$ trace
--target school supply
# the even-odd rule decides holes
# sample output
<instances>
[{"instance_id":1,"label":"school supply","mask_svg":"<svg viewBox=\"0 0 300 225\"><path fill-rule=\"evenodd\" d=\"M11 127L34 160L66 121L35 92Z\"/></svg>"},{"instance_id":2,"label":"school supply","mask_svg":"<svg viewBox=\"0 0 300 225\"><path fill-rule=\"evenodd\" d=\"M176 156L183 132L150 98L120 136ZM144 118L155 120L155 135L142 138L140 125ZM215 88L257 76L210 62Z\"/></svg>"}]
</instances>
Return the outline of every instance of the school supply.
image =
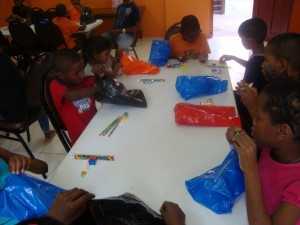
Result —
<instances>
[{"instance_id":1,"label":"school supply","mask_svg":"<svg viewBox=\"0 0 300 225\"><path fill-rule=\"evenodd\" d=\"M145 84L151 84L155 82L165 82L165 79L139 79L136 81L143 82Z\"/></svg>"},{"instance_id":2,"label":"school supply","mask_svg":"<svg viewBox=\"0 0 300 225\"><path fill-rule=\"evenodd\" d=\"M243 173L240 169L238 156L235 150L236 149L232 149L220 165L195 178L188 180L185 183L187 189L190 194L195 201L205 206L213 211L218 214L222 214L232 212L231 208L236 198L245 191L244 177Z\"/></svg>"},{"instance_id":3,"label":"school supply","mask_svg":"<svg viewBox=\"0 0 300 225\"><path fill-rule=\"evenodd\" d=\"M182 75L184 76L178 76L176 82L176 90L180 93L181 97L185 99L186 100L196 97L201 96L218 94L227 91L228 81L222 79L215 76L186 76Z\"/></svg>"},{"instance_id":4,"label":"school supply","mask_svg":"<svg viewBox=\"0 0 300 225\"><path fill-rule=\"evenodd\" d=\"M142 61L130 56L125 53L123 53L120 61L122 65L122 72L123 70L124 74L129 75L146 74L153 75L157 74L159 71L159 67L150 63Z\"/></svg>"},{"instance_id":5,"label":"school supply","mask_svg":"<svg viewBox=\"0 0 300 225\"><path fill-rule=\"evenodd\" d=\"M152 42L149 59L149 63L153 64L160 67L160 66L164 66L168 62L170 51L171 53L171 49L168 43L168 41L158 40L153 40Z\"/></svg>"},{"instance_id":6,"label":"school supply","mask_svg":"<svg viewBox=\"0 0 300 225\"><path fill-rule=\"evenodd\" d=\"M121 116L120 116L117 118L102 131L99 135L101 136L105 136L107 133L109 137L110 137L118 126L118 125L123 123L127 118L128 117L128 113L126 112Z\"/></svg>"},{"instance_id":7,"label":"school supply","mask_svg":"<svg viewBox=\"0 0 300 225\"><path fill-rule=\"evenodd\" d=\"M127 90L126 88L121 82L109 77L104 77L96 76L94 84L95 84L96 92L95 96L94 96L97 101L102 102L121 105L126 105L130 106L146 108L147 107L147 103L144 94L141 90L137 89Z\"/></svg>"},{"instance_id":8,"label":"school supply","mask_svg":"<svg viewBox=\"0 0 300 225\"><path fill-rule=\"evenodd\" d=\"M73 157L73 159L80 160L85 160L89 159L93 161L97 160L114 161L114 156L110 155L96 155L80 154L74 154Z\"/></svg>"},{"instance_id":9,"label":"school supply","mask_svg":"<svg viewBox=\"0 0 300 225\"><path fill-rule=\"evenodd\" d=\"M223 106L201 105L197 105L186 103L179 103L174 107L175 117L175 121L177 124L188 125L209 126L222 127L237 126L241 126L240 118L235 111L235 107L231 106Z\"/></svg>"}]
</instances>

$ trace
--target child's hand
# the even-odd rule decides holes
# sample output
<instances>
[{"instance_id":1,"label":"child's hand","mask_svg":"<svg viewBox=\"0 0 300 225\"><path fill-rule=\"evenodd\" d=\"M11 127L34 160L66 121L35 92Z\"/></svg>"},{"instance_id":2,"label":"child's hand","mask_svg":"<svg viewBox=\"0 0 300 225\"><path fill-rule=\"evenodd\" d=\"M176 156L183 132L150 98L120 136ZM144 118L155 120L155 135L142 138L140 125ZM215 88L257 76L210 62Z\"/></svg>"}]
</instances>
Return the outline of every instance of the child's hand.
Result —
<instances>
[{"instance_id":1,"label":"child's hand","mask_svg":"<svg viewBox=\"0 0 300 225\"><path fill-rule=\"evenodd\" d=\"M231 137L232 135L231 141L238 154L240 167L244 172L252 171L250 170L255 169L255 165L257 165L257 147L255 143L252 139L252 138L248 136L246 132L242 131L236 131L231 134ZM227 132L227 133L233 131L229 128Z\"/></svg>"},{"instance_id":2,"label":"child's hand","mask_svg":"<svg viewBox=\"0 0 300 225\"><path fill-rule=\"evenodd\" d=\"M234 58L234 56L230 55L223 55L219 58L219 62L221 63L225 63L227 61L233 60Z\"/></svg>"},{"instance_id":3,"label":"child's hand","mask_svg":"<svg viewBox=\"0 0 300 225\"><path fill-rule=\"evenodd\" d=\"M24 170L29 170L31 163L31 159L25 156L18 155L11 157L9 160L9 171L14 174L18 174L23 173L26 171Z\"/></svg>"},{"instance_id":4,"label":"child's hand","mask_svg":"<svg viewBox=\"0 0 300 225\"><path fill-rule=\"evenodd\" d=\"M162 217L164 221L167 225L184 225L185 223L185 215L184 213L178 205L172 202L169 202L165 201L161 207L160 210Z\"/></svg>"},{"instance_id":5,"label":"child's hand","mask_svg":"<svg viewBox=\"0 0 300 225\"><path fill-rule=\"evenodd\" d=\"M92 72L96 75L102 77L104 76L105 70L104 65L100 64L93 64L92 67Z\"/></svg>"},{"instance_id":6,"label":"child's hand","mask_svg":"<svg viewBox=\"0 0 300 225\"><path fill-rule=\"evenodd\" d=\"M198 58L198 59L201 63L205 63L208 59L208 54L200 54Z\"/></svg>"},{"instance_id":7,"label":"child's hand","mask_svg":"<svg viewBox=\"0 0 300 225\"><path fill-rule=\"evenodd\" d=\"M226 134L227 141L231 144L233 143L232 138L236 135L240 133L245 132L242 128L236 126L232 126L228 128Z\"/></svg>"}]
</instances>

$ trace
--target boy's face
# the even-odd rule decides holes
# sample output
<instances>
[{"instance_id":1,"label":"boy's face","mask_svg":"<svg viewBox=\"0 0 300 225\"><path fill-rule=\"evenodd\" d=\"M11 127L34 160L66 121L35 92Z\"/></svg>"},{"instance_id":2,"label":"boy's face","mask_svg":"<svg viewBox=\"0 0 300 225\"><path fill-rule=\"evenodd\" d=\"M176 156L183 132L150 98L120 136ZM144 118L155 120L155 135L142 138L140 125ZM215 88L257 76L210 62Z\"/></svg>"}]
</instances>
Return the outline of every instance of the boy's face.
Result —
<instances>
[{"instance_id":1,"label":"boy's face","mask_svg":"<svg viewBox=\"0 0 300 225\"><path fill-rule=\"evenodd\" d=\"M80 0L70 0L72 5L80 5L80 3L81 5Z\"/></svg>"},{"instance_id":2,"label":"boy's face","mask_svg":"<svg viewBox=\"0 0 300 225\"><path fill-rule=\"evenodd\" d=\"M269 146L271 147L274 146L274 141L277 134L278 128L278 124L277 126L272 124L270 118L269 113L264 110L264 105L267 98L268 97L264 95L260 95L258 99L255 117L253 121L252 132L252 134L256 142L260 144L260 145Z\"/></svg>"},{"instance_id":3,"label":"boy's face","mask_svg":"<svg viewBox=\"0 0 300 225\"><path fill-rule=\"evenodd\" d=\"M83 82L84 78L85 78L84 69L84 64L83 60L80 60L72 65L66 72L59 72L58 75L59 79L60 79L67 85L72 86L76 86Z\"/></svg>"},{"instance_id":4,"label":"boy's face","mask_svg":"<svg viewBox=\"0 0 300 225\"><path fill-rule=\"evenodd\" d=\"M284 65L283 60L277 60L273 54L272 53L270 47L267 46L264 51L264 61L262 65L262 71L264 75L266 81L283 80L284 80L288 79L287 75L287 71L285 66Z\"/></svg>"},{"instance_id":5,"label":"boy's face","mask_svg":"<svg viewBox=\"0 0 300 225\"><path fill-rule=\"evenodd\" d=\"M182 35L183 40L188 42L193 43L197 40L200 34L200 32L198 31L191 31L189 32L183 32L181 33Z\"/></svg>"},{"instance_id":6,"label":"boy's face","mask_svg":"<svg viewBox=\"0 0 300 225\"><path fill-rule=\"evenodd\" d=\"M250 50L251 50L251 46L249 40L250 39L243 36L240 36L241 40L242 43L245 48L245 49Z\"/></svg>"},{"instance_id":7,"label":"boy's face","mask_svg":"<svg viewBox=\"0 0 300 225\"><path fill-rule=\"evenodd\" d=\"M106 50L96 54L94 54L94 57L95 63L99 63L103 64L107 63L108 59L109 60L111 49L108 49Z\"/></svg>"},{"instance_id":8,"label":"boy's face","mask_svg":"<svg viewBox=\"0 0 300 225\"><path fill-rule=\"evenodd\" d=\"M16 6L22 6L24 1L25 0L14 0L15 7Z\"/></svg>"},{"instance_id":9,"label":"boy's face","mask_svg":"<svg viewBox=\"0 0 300 225\"><path fill-rule=\"evenodd\" d=\"M131 0L123 0L123 3L127 4L131 2Z\"/></svg>"}]
</instances>

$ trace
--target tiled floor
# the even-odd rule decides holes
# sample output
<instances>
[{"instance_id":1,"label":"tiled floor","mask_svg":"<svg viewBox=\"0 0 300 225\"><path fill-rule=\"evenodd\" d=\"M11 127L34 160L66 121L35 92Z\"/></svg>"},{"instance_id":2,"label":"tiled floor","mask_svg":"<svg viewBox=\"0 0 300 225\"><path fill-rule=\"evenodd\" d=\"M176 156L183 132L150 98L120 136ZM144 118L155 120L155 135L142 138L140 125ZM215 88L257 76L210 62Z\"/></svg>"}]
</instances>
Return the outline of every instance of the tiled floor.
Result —
<instances>
[{"instance_id":1,"label":"tiled floor","mask_svg":"<svg viewBox=\"0 0 300 225\"><path fill-rule=\"evenodd\" d=\"M214 37L208 40L212 52L209 57L211 59L218 59L223 54L233 54L245 59L249 57L250 53L244 49L237 34L237 29L240 23L251 17L253 0L226 0L226 10L224 15L214 15ZM57 136L53 141L47 144L43 143L45 139L37 122L30 127L32 139L29 145L32 150L35 157L47 162L49 166L48 176L52 175L57 167L64 158L66 153ZM154 37L152 38L145 38L138 40L137 46L136 50L140 59L148 61L151 44L153 39L162 39L162 37ZM229 62L230 69L229 70L233 85L242 78L244 69L235 62ZM0 146L16 153L27 155L27 154L19 143L7 140L0 140Z\"/></svg>"}]
</instances>

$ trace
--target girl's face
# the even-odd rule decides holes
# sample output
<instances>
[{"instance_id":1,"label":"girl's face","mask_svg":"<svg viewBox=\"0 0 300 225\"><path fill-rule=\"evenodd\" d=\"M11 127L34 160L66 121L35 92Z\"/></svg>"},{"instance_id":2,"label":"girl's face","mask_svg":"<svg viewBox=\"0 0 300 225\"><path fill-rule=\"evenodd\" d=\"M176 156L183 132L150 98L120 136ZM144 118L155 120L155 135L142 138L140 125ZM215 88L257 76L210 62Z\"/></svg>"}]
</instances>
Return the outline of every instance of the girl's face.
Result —
<instances>
[{"instance_id":1,"label":"girl's face","mask_svg":"<svg viewBox=\"0 0 300 225\"><path fill-rule=\"evenodd\" d=\"M263 107L267 98L268 97L264 95L260 95L258 99L258 101L256 111L256 115L253 121L252 134L257 144L268 147L273 147L277 145L273 143L275 142L278 129L278 125L273 125L271 122L270 117L268 112L264 111Z\"/></svg>"},{"instance_id":2,"label":"girl's face","mask_svg":"<svg viewBox=\"0 0 300 225\"><path fill-rule=\"evenodd\" d=\"M104 64L109 60L111 49L108 49L99 53L94 54L94 63L99 63Z\"/></svg>"}]
</instances>

